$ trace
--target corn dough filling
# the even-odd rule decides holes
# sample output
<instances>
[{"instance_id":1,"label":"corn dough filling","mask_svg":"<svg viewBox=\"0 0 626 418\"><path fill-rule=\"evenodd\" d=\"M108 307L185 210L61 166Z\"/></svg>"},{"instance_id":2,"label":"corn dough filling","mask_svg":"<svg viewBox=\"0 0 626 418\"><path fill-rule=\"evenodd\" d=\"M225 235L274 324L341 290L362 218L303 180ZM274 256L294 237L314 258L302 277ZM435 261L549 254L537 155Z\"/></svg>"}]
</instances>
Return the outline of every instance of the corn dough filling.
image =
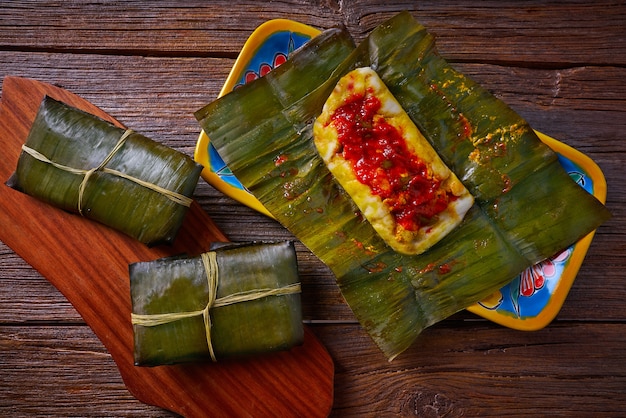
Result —
<instances>
[{"instance_id":1,"label":"corn dough filling","mask_svg":"<svg viewBox=\"0 0 626 418\"><path fill-rule=\"evenodd\" d=\"M327 100L320 115L314 125L314 142L319 153L336 180L351 197L363 215L385 242L396 251L407 254L420 254L432 246L458 225L475 201L470 193L440 158L381 80L375 71L368 67L352 70L340 80Z\"/></svg>"}]
</instances>

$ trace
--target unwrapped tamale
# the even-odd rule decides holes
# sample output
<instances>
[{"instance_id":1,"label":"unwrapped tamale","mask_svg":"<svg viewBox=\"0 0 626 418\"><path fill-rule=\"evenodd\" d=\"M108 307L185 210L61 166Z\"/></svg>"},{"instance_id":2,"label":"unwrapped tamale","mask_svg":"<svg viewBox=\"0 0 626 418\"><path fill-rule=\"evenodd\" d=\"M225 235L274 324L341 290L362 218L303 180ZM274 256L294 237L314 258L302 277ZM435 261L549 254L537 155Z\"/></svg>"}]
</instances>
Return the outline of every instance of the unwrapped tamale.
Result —
<instances>
[{"instance_id":1,"label":"unwrapped tamale","mask_svg":"<svg viewBox=\"0 0 626 418\"><path fill-rule=\"evenodd\" d=\"M375 71L368 67L354 69L341 78L325 104L314 125L314 142L321 157L334 177L355 203L363 215L386 243L394 250L406 254L421 254L458 226L474 202L472 195L444 163L391 94Z\"/></svg>"},{"instance_id":2,"label":"unwrapped tamale","mask_svg":"<svg viewBox=\"0 0 626 418\"><path fill-rule=\"evenodd\" d=\"M148 245L169 244L175 238L190 204L202 167L186 155L135 132L119 128L104 120L46 96L43 100L22 150L15 172L7 184L25 193L65 210L76 213L125 233Z\"/></svg>"},{"instance_id":3,"label":"unwrapped tamale","mask_svg":"<svg viewBox=\"0 0 626 418\"><path fill-rule=\"evenodd\" d=\"M236 245L216 246L212 250L195 257L180 256L136 263L129 265L134 337L134 359L137 366L152 366L193 361L214 361L288 349L302 343L304 338L302 320L299 279L295 249L291 241L266 243L240 243Z\"/></svg>"}]
</instances>

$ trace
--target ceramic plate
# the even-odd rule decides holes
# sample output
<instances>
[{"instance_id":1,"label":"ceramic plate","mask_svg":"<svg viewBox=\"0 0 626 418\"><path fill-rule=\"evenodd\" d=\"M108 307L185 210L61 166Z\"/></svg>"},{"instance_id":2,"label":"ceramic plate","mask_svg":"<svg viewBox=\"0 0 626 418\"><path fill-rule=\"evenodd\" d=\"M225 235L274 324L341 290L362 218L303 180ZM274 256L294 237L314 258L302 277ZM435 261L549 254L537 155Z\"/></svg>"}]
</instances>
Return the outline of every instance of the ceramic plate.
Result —
<instances>
[{"instance_id":1,"label":"ceramic plate","mask_svg":"<svg viewBox=\"0 0 626 418\"><path fill-rule=\"evenodd\" d=\"M468 310L494 322L516 329L525 330L535 330L543 328L555 318L562 306L586 254L594 234L593 232L562 252L527 269L519 275L511 282L481 302L468 308ZM537 132L539 138L556 152L561 164L573 180L605 204L607 187L603 173L597 165L588 157L575 149L544 134Z\"/></svg>"},{"instance_id":2,"label":"ceramic plate","mask_svg":"<svg viewBox=\"0 0 626 418\"><path fill-rule=\"evenodd\" d=\"M301 46L321 31L294 21L283 19L276 19L265 22L255 30L244 45L220 93L220 97L241 85L262 76L286 60L290 53ZM265 207L250 193L246 189L233 174L224 162L210 142L208 136L202 131L198 140L194 154L194 159L205 167L201 176L210 184L225 194L268 216L272 217Z\"/></svg>"},{"instance_id":3,"label":"ceramic plate","mask_svg":"<svg viewBox=\"0 0 626 418\"><path fill-rule=\"evenodd\" d=\"M508 284L483 301L468 308L469 311L501 325L520 330L535 330L545 327L556 317L572 285L593 237L593 232L556 256L529 268ZM314 28L291 20L278 19L265 22L255 30L245 44L221 92L221 96L246 83L262 76L286 60L290 53L321 32ZM202 176L213 186L225 194L271 217L266 208L240 183L217 153L205 133L201 132L194 154L194 159L205 167ZM579 185L604 203L606 198L606 183L603 173L591 159L574 149L548 136L538 132L539 138L556 152L562 165Z\"/></svg>"}]
</instances>

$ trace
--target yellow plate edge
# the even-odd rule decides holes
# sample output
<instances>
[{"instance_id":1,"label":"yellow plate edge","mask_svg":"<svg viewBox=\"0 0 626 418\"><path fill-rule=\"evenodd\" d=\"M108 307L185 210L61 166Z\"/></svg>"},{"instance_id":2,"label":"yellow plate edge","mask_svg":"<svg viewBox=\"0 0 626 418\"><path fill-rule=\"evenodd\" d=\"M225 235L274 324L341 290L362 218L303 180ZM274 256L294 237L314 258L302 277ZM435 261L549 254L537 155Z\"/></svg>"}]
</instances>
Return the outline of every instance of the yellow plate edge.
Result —
<instances>
[{"instance_id":1,"label":"yellow plate edge","mask_svg":"<svg viewBox=\"0 0 626 418\"><path fill-rule=\"evenodd\" d=\"M218 96L218 98L232 91L241 76L241 73L260 44L268 38L270 34L279 31L292 31L313 37L318 35L321 31L305 24L287 19L273 19L262 24L256 28L245 43ZM225 182L210 169L210 157L208 151L210 140L207 134L201 130L194 152L194 160L203 165L202 177L211 185L224 194L248 206L269 217L274 218L272 214L264 207L262 203L251 194Z\"/></svg>"},{"instance_id":2,"label":"yellow plate edge","mask_svg":"<svg viewBox=\"0 0 626 418\"><path fill-rule=\"evenodd\" d=\"M548 303L537 316L527 319L521 319L503 315L494 310L489 310L477 304L470 306L467 310L484 318L509 328L525 331L535 331L543 328L553 321L561 309L582 263L596 231L592 231L577 242L568 265L564 270L560 279ZM535 131L540 139L547 145L556 152L571 160L584 169L592 180L594 185L593 195L604 204L606 202L607 186L604 174L596 163L586 155L575 149L545 134Z\"/></svg>"}]
</instances>

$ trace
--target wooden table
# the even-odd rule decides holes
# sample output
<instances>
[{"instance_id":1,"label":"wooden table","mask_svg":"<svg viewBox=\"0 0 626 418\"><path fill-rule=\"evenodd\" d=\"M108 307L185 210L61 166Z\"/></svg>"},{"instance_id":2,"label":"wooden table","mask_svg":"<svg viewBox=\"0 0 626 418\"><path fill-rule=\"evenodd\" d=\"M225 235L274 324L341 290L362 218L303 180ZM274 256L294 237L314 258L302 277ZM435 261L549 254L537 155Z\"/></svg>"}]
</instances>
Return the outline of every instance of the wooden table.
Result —
<instances>
[{"instance_id":1,"label":"wooden table","mask_svg":"<svg viewBox=\"0 0 626 418\"><path fill-rule=\"evenodd\" d=\"M405 8L437 35L439 50L454 66L477 80L517 110L536 129L565 142L592 157L605 173L608 185L607 205L615 216L598 230L585 261L558 318L544 330L532 332L510 330L464 311L428 329L413 347L389 364L356 321L326 267L301 245L297 245L305 297L303 303L305 321L327 348L335 363L334 416L519 416L523 415L620 416L626 409L626 190L622 182L626 151L626 2L402 1L331 1L309 2L288 0L280 2L236 1L128 2L0 2L0 78L9 75L27 77L58 85L94 103L126 125L191 155L199 132L193 112L216 97L242 45L253 30L267 19L289 18L323 29L344 23L358 42L380 22ZM47 281L5 245L0 246L0 416L172 416L169 412L140 403L127 391L108 352L69 302ZM232 200L201 180L194 198L232 241L293 238L281 225Z\"/></svg>"}]
</instances>

